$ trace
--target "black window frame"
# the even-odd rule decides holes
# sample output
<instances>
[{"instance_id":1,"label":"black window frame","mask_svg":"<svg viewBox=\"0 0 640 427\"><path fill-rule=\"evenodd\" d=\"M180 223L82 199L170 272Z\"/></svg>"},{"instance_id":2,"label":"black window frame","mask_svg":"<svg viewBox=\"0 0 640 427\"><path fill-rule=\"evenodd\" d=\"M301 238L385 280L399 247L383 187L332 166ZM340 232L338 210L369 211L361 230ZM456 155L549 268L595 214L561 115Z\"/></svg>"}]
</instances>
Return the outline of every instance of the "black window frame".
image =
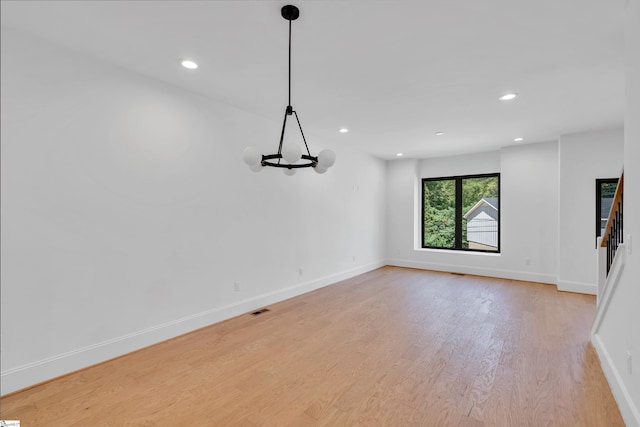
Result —
<instances>
[{"instance_id":1,"label":"black window frame","mask_svg":"<svg viewBox=\"0 0 640 427\"><path fill-rule=\"evenodd\" d=\"M596 230L596 239L601 236L601 229L602 207L601 203L602 193L602 184L608 184L615 183L617 189L617 185L619 181L619 178L603 178L599 179L596 179L596 196L595 201L596 207L595 214L596 224L595 222ZM614 196L615 199L615 193Z\"/></svg>"},{"instance_id":2,"label":"black window frame","mask_svg":"<svg viewBox=\"0 0 640 427\"><path fill-rule=\"evenodd\" d=\"M421 244L422 249L433 249L468 252L477 252L497 254L501 253L501 185L500 172L496 173L491 173L467 175L462 175L441 177L423 178L421 182ZM497 250L462 248L462 242L463 238L462 233L462 184L463 180L473 178L487 178L495 176L498 180L498 223ZM455 236L453 248L446 247L430 246L425 246L425 182L430 181L442 181L444 180L455 180Z\"/></svg>"}]
</instances>

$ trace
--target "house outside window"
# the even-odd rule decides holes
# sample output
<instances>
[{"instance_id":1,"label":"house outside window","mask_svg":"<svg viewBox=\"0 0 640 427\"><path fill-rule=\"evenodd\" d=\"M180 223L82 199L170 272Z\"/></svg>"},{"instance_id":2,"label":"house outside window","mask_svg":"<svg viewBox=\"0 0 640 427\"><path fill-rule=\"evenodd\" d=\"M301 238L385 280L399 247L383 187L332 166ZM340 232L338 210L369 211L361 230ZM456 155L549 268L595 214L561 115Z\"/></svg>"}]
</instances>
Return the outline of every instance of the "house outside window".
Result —
<instances>
[{"instance_id":1,"label":"house outside window","mask_svg":"<svg viewBox=\"0 0 640 427\"><path fill-rule=\"evenodd\" d=\"M468 249L475 249L496 251L498 247L499 197L487 197L482 199L468 211L463 215L467 225L466 239L468 242Z\"/></svg>"}]
</instances>

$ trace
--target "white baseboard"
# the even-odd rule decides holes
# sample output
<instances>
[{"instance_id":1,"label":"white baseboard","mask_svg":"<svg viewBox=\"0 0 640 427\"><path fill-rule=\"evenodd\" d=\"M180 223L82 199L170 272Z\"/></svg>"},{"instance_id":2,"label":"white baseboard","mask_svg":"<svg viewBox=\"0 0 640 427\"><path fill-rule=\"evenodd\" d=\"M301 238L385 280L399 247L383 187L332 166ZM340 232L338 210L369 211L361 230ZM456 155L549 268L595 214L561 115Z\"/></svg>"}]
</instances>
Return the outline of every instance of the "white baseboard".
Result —
<instances>
[{"instance_id":1,"label":"white baseboard","mask_svg":"<svg viewBox=\"0 0 640 427\"><path fill-rule=\"evenodd\" d=\"M598 287L596 283L591 283L570 281L562 280L558 279L557 286L558 290L562 291L595 295L597 295Z\"/></svg>"},{"instance_id":2,"label":"white baseboard","mask_svg":"<svg viewBox=\"0 0 640 427\"><path fill-rule=\"evenodd\" d=\"M624 421L627 427L640 427L640 410L635 404L632 397L623 380L604 343L597 334L592 334L592 343L600 359L602 370L605 375Z\"/></svg>"},{"instance_id":3,"label":"white baseboard","mask_svg":"<svg viewBox=\"0 0 640 427\"><path fill-rule=\"evenodd\" d=\"M306 293L373 270L387 264L382 261L372 263L296 285L209 310L109 340L101 342L31 363L5 370L0 373L0 395L4 395L96 364L166 340L256 309Z\"/></svg>"},{"instance_id":4,"label":"white baseboard","mask_svg":"<svg viewBox=\"0 0 640 427\"><path fill-rule=\"evenodd\" d=\"M467 274L516 280L528 281L552 284L556 284L556 277L552 275L533 273L520 271L504 270L491 268L473 267L456 264L445 264L420 261L393 259L388 259L387 265L420 269Z\"/></svg>"}]
</instances>

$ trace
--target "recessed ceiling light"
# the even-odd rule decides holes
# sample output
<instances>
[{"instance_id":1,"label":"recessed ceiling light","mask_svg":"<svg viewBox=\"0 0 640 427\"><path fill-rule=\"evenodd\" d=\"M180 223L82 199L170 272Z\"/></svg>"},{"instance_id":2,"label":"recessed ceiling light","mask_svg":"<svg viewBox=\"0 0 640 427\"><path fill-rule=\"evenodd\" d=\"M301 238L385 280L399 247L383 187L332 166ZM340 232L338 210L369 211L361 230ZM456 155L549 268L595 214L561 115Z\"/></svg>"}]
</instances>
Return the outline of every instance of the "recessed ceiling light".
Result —
<instances>
[{"instance_id":1,"label":"recessed ceiling light","mask_svg":"<svg viewBox=\"0 0 640 427\"><path fill-rule=\"evenodd\" d=\"M516 137L518 138L514 138L514 142L520 142L524 140L524 138L522 137Z\"/></svg>"},{"instance_id":2,"label":"recessed ceiling light","mask_svg":"<svg viewBox=\"0 0 640 427\"><path fill-rule=\"evenodd\" d=\"M403 156L403 153L397 153L396 156L399 157Z\"/></svg>"},{"instance_id":3,"label":"recessed ceiling light","mask_svg":"<svg viewBox=\"0 0 640 427\"><path fill-rule=\"evenodd\" d=\"M440 131L434 133L436 134L434 135L439 136L444 135L444 132Z\"/></svg>"},{"instance_id":4,"label":"recessed ceiling light","mask_svg":"<svg viewBox=\"0 0 640 427\"><path fill-rule=\"evenodd\" d=\"M181 65L186 68L189 69L194 69L198 68L198 65L194 61L185 59L181 61Z\"/></svg>"},{"instance_id":5,"label":"recessed ceiling light","mask_svg":"<svg viewBox=\"0 0 640 427\"><path fill-rule=\"evenodd\" d=\"M512 100L513 99L517 97L517 94L515 93L508 93L499 97L499 100L504 101Z\"/></svg>"},{"instance_id":6,"label":"recessed ceiling light","mask_svg":"<svg viewBox=\"0 0 640 427\"><path fill-rule=\"evenodd\" d=\"M339 131L341 133L347 133L349 130L346 128L340 128Z\"/></svg>"}]
</instances>

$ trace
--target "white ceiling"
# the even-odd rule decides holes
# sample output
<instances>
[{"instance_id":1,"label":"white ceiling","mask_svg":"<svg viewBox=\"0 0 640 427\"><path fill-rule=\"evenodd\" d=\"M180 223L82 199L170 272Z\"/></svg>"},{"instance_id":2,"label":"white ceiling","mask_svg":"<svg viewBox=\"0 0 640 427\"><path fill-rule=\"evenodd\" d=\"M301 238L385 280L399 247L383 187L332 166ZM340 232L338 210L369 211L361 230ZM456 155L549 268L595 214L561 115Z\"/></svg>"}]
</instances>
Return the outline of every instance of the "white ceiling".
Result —
<instances>
[{"instance_id":1,"label":"white ceiling","mask_svg":"<svg viewBox=\"0 0 640 427\"><path fill-rule=\"evenodd\" d=\"M522 136L529 142L551 141L562 134L621 125L623 121L624 86L623 65L623 24L624 0L546 0L295 1L302 14L293 24L293 101L311 145L320 138L334 144L346 144L384 159L395 158L395 152L404 152L406 157L424 157L484 151L515 144L512 138ZM1 1L1 25L27 31L79 51L270 118L280 122L287 102L287 22L279 14L285 1ZM200 66L193 72L179 66L179 58L193 58ZM497 97L513 90L520 96L507 104ZM343 125L351 130L346 134L337 133ZM434 136L435 131L445 131L445 136Z\"/></svg>"}]
</instances>

